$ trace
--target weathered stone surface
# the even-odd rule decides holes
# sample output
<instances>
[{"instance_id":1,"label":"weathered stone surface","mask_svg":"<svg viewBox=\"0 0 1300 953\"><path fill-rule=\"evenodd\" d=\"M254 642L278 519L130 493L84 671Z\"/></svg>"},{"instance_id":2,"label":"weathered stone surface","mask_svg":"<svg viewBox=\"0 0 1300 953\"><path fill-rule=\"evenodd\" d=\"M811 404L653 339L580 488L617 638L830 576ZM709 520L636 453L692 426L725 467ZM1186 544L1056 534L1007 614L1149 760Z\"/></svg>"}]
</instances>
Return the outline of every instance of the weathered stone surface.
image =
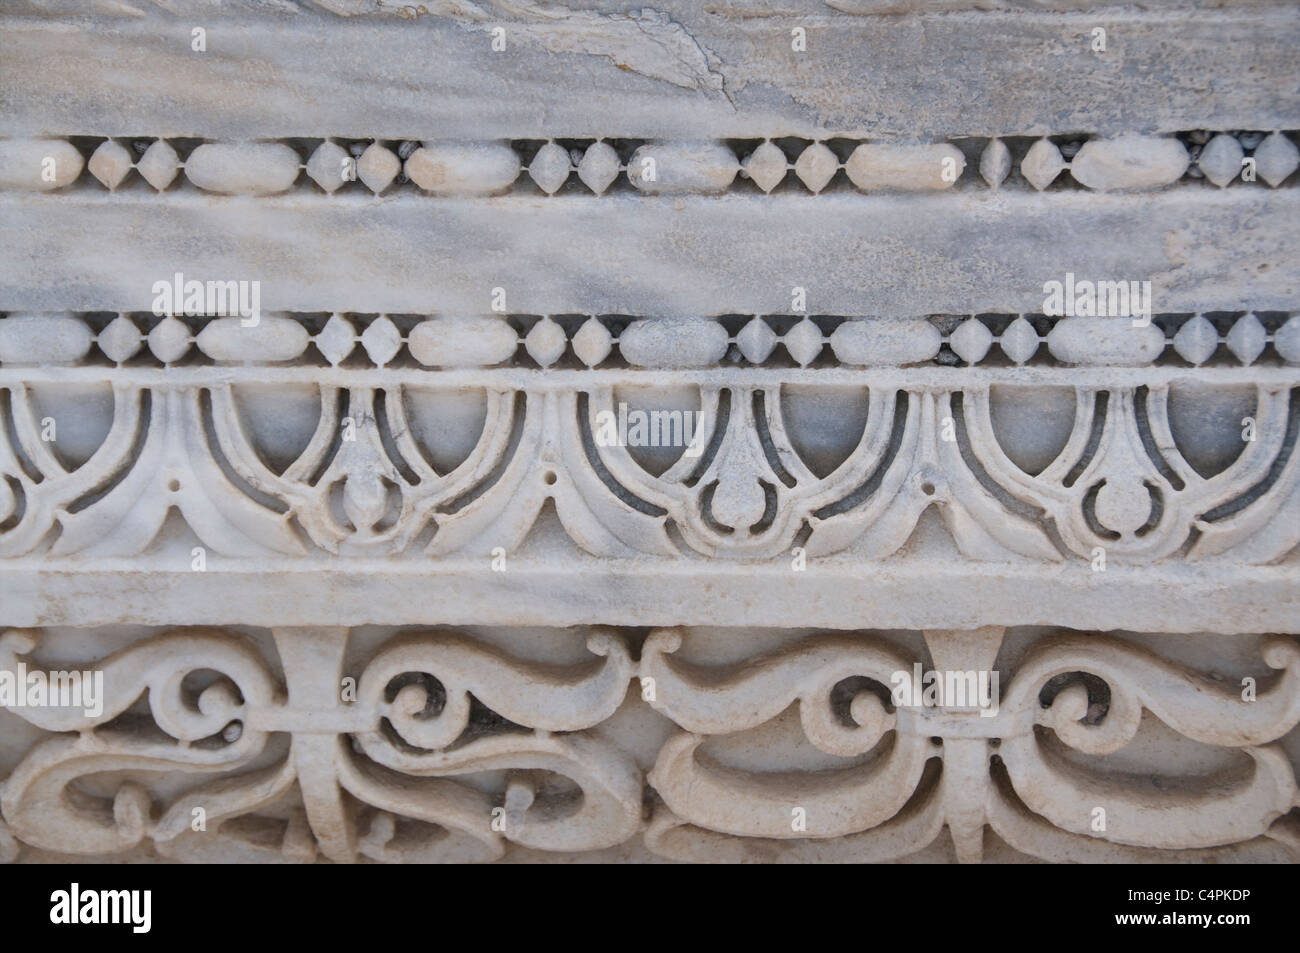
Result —
<instances>
[{"instance_id":1,"label":"weathered stone surface","mask_svg":"<svg viewBox=\"0 0 1300 953\"><path fill-rule=\"evenodd\" d=\"M201 125L211 136L228 139L329 135L399 139L413 135L457 139L509 138L540 131L539 116L552 129L628 138L701 138L831 134L908 140L964 135L1041 135L1088 129L1103 135L1195 129L1294 129L1300 104L1290 56L1300 42L1300 24L1287 3L1236 4L1219 13L1126 21L1123 39L1099 56L1075 17L1021 8L955 16L941 8L906 16L855 16L811 0L741 19L714 16L691 0L658 5L662 19L626 18L626 6L612 5L592 22L576 15L530 20L502 7L496 12L511 37L508 56L492 51L491 23L448 17L342 18L322 25L316 17L236 16L223 20L224 56L195 56L185 30L165 35L154 16L93 21L17 19L8 24L9 55L0 60L0 88L5 89L9 135L118 134L125 128L184 135ZM811 53L792 55L790 30L807 27ZM184 95L184 119L156 91L162 87ZM97 82L85 82L87 50L93 48ZM232 109L231 75L239 75L239 109ZM213 4L201 4L202 17L214 16Z\"/></svg>"},{"instance_id":2,"label":"weathered stone surface","mask_svg":"<svg viewBox=\"0 0 1300 953\"><path fill-rule=\"evenodd\" d=\"M421 195L403 195L366 209L364 254L355 241L357 210L334 202L262 202L234 207L159 204L147 195L114 195L114 204L70 194L51 204L44 195L0 193L0 298L25 310L150 310L152 282L173 274L235 276L261 280L263 306L278 310L477 314L490 304L491 288L508 285L509 308L525 314L783 313L789 309L791 286L807 286L811 305L827 313L906 316L933 313L1036 313L1043 307L1043 282L1073 274L1150 281L1155 308L1167 312L1290 310L1298 294L1292 262L1300 252L1300 190L1177 188L1140 197L1078 190L1047 194L1006 189L973 196L823 194L813 203L801 187L797 194L714 197L619 195L497 198L487 211L470 200L441 198L435 212ZM953 267L972 248L981 249L979 269ZM21 279L36 267L49 278L37 286ZM458 263L430 278L430 261ZM1226 228L1238 229L1231 246L1220 239ZM112 233L116 238L107 248L92 236ZM354 280L359 260L365 264L366 282ZM476 254L458 257L468 242Z\"/></svg>"},{"instance_id":3,"label":"weathered stone surface","mask_svg":"<svg viewBox=\"0 0 1300 953\"><path fill-rule=\"evenodd\" d=\"M0 862L466 863L487 861L1296 863L1296 818L1300 715L1300 284L1300 93L1291 74L1300 21L1275 0L1170 0L1169 9L1068 0L741 0L629 10L615 0L409 5L394 0L13 0L0 18ZM99 700L28 696L31 683L66 693L102 677Z\"/></svg>"}]
</instances>

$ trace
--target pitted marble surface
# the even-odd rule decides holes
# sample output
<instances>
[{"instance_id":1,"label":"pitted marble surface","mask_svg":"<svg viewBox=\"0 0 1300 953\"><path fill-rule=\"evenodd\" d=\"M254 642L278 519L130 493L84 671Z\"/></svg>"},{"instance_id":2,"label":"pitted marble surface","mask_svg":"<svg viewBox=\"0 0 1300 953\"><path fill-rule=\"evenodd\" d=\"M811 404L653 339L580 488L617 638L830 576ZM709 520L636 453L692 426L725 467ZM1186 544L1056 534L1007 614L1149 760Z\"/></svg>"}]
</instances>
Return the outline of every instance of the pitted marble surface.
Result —
<instances>
[{"instance_id":1,"label":"pitted marble surface","mask_svg":"<svg viewBox=\"0 0 1300 953\"><path fill-rule=\"evenodd\" d=\"M0 862L1018 862L1291 863L1300 858L1300 283L1300 104L1292 68L1300 24L1294 3L1181 0L1161 9L1070 0L816 0L667 3L631 14L616 3L185 0L74 4L20 0L0 13L0 734Z\"/></svg>"}]
</instances>

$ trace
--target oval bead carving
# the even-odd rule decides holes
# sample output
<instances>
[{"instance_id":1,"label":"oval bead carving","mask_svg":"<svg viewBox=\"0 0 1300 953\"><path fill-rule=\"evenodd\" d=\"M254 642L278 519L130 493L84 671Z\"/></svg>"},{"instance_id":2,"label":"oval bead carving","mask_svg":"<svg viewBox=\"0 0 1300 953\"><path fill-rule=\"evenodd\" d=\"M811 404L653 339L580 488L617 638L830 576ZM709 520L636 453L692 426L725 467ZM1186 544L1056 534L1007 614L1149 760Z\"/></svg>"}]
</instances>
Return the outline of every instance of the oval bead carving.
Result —
<instances>
[{"instance_id":1,"label":"oval bead carving","mask_svg":"<svg viewBox=\"0 0 1300 953\"><path fill-rule=\"evenodd\" d=\"M485 195L505 191L518 177L521 167L518 155L504 143L473 143L427 142L406 160L405 173L422 190L441 195Z\"/></svg>"},{"instance_id":2,"label":"oval bead carving","mask_svg":"<svg viewBox=\"0 0 1300 953\"><path fill-rule=\"evenodd\" d=\"M643 145L634 152L628 164L628 178L637 189L649 193L709 193L722 192L728 188L740 170L740 165L733 151L721 143L703 142L684 142L680 143L660 143Z\"/></svg>"},{"instance_id":3,"label":"oval bead carving","mask_svg":"<svg viewBox=\"0 0 1300 953\"><path fill-rule=\"evenodd\" d=\"M1129 317L1075 317L1059 321L1047 336L1047 344L1052 355L1065 363L1104 366L1139 366L1152 362L1165 348L1164 333L1155 325L1135 326Z\"/></svg>"},{"instance_id":4,"label":"oval bead carving","mask_svg":"<svg viewBox=\"0 0 1300 953\"><path fill-rule=\"evenodd\" d=\"M867 319L842 323L832 334L829 341L835 354L844 363L862 366L888 366L914 363L932 359L940 349L942 337L938 329L924 319Z\"/></svg>"},{"instance_id":5,"label":"oval bead carving","mask_svg":"<svg viewBox=\"0 0 1300 953\"><path fill-rule=\"evenodd\" d=\"M1099 190L1119 190L1159 188L1177 181L1187 170L1190 160L1187 150L1177 139L1159 137L1121 136L1116 138L1091 140L1083 145L1070 166L1071 175L1088 188Z\"/></svg>"},{"instance_id":6,"label":"oval bead carving","mask_svg":"<svg viewBox=\"0 0 1300 953\"><path fill-rule=\"evenodd\" d=\"M63 140L42 139L0 140L0 189L22 189L38 191L48 191L64 187L77 179L84 165L84 160L80 152L70 143Z\"/></svg>"},{"instance_id":7,"label":"oval bead carving","mask_svg":"<svg viewBox=\"0 0 1300 953\"><path fill-rule=\"evenodd\" d=\"M0 363L40 364L75 364L89 352L93 336L84 322L70 315L30 314L14 314L0 321Z\"/></svg>"},{"instance_id":8,"label":"oval bead carving","mask_svg":"<svg viewBox=\"0 0 1300 953\"><path fill-rule=\"evenodd\" d=\"M635 321L624 330L619 339L620 352L629 363L642 367L700 367L715 364L725 355L728 344L727 330L715 322L700 318L663 318Z\"/></svg>"},{"instance_id":9,"label":"oval bead carving","mask_svg":"<svg viewBox=\"0 0 1300 953\"><path fill-rule=\"evenodd\" d=\"M277 143L207 143L197 147L186 160L184 170L187 179L203 191L232 195L264 195L282 192L290 188L298 178L300 163L299 155L289 146Z\"/></svg>"},{"instance_id":10,"label":"oval bead carving","mask_svg":"<svg viewBox=\"0 0 1300 953\"><path fill-rule=\"evenodd\" d=\"M423 365L447 367L478 367L498 364L510 358L517 350L518 340L515 332L504 320L488 317L469 316L439 318L423 322L415 327L409 335L408 344L412 356Z\"/></svg>"},{"instance_id":11,"label":"oval bead carving","mask_svg":"<svg viewBox=\"0 0 1300 953\"><path fill-rule=\"evenodd\" d=\"M914 191L929 191L950 188L965 168L965 157L958 149L950 144L899 145L876 143L867 143L857 147L844 165L846 173L855 186L864 191L887 190Z\"/></svg>"},{"instance_id":12,"label":"oval bead carving","mask_svg":"<svg viewBox=\"0 0 1300 953\"><path fill-rule=\"evenodd\" d=\"M196 338L198 348L215 361L237 363L271 363L294 359L303 353L309 340L308 331L298 322L285 317L262 315L256 325L244 326L240 317L229 317L212 320Z\"/></svg>"}]
</instances>

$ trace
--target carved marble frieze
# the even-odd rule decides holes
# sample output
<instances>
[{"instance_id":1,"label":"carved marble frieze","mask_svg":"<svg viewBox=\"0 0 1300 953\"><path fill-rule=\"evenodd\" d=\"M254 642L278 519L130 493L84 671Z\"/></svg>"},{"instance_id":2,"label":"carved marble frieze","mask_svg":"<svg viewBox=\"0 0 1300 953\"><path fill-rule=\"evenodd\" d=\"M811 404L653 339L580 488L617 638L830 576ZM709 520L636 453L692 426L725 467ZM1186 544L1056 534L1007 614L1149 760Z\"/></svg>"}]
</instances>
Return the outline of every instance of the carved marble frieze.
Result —
<instances>
[{"instance_id":1,"label":"carved marble frieze","mask_svg":"<svg viewBox=\"0 0 1300 953\"><path fill-rule=\"evenodd\" d=\"M5 732L0 847L7 855L155 856L188 861L472 861L594 851L698 861L882 861L917 856L977 863L982 857L1090 861L1294 860L1300 844L1296 819L1300 649L1292 637L1260 636L1206 670L1160 651L1160 640L1052 630L821 633L660 629L643 636L606 627L525 637L505 629L475 636L447 629L351 633L340 628L146 630L99 660L64 666L102 678L94 708L10 707L0 719L25 729ZM0 668L43 674L42 653L66 654L84 636L13 629L0 636ZM898 694L920 671L999 672L991 690L935 698Z\"/></svg>"},{"instance_id":2,"label":"carved marble frieze","mask_svg":"<svg viewBox=\"0 0 1300 953\"><path fill-rule=\"evenodd\" d=\"M1010 862L1293 863L1300 859L1300 189L1300 23L1291 0L1172 0L1164 7L1083 0L669 0L631 12L614 0L11 0L0 9L0 862Z\"/></svg>"}]
</instances>

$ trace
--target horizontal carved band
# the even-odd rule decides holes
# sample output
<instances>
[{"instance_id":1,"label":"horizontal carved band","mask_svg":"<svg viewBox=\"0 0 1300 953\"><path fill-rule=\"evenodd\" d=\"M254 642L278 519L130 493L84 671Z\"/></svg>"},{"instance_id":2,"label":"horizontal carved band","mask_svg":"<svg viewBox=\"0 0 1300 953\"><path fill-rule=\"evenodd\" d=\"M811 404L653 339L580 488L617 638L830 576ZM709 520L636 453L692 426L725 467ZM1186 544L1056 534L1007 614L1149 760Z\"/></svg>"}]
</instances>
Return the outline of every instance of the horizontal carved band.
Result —
<instances>
[{"instance_id":1,"label":"horizontal carved band","mask_svg":"<svg viewBox=\"0 0 1300 953\"><path fill-rule=\"evenodd\" d=\"M647 318L617 315L506 315L450 316L258 313L246 318L184 317L105 312L76 315L68 313L14 313L0 319L0 366L102 365L105 361L132 366L269 365L418 368L520 367L685 369L743 365L781 367L862 367L1006 365L1111 367L1184 366L1300 365L1300 317L1291 312L1164 314L1135 318L1056 318L1039 315L935 315L913 318L863 318L823 315L730 315L712 318ZM1090 292L1105 311L1109 297L1130 301L1129 282L1087 282ZM231 314L239 307L239 282L217 283Z\"/></svg>"},{"instance_id":2,"label":"horizontal carved band","mask_svg":"<svg viewBox=\"0 0 1300 953\"><path fill-rule=\"evenodd\" d=\"M545 507L553 506L565 534L587 552L602 557L703 555L735 559L773 559L800 545L810 557L845 552L862 559L883 559L905 547L926 511L935 507L964 557L1002 562L1109 558L1139 564L1175 558L1265 564L1284 558L1300 541L1300 386L1262 383L1216 392L1159 386L988 387L830 388L812 392L739 378L638 395L605 385L572 390L283 385L105 385L69 394L83 411L95 407L102 432L59 438L58 388L23 384L0 389L0 555L113 556L147 552L174 509L204 544L223 556L428 555L513 551L523 543ZM1023 442L1026 414L1054 435Z\"/></svg>"},{"instance_id":3,"label":"horizontal carved band","mask_svg":"<svg viewBox=\"0 0 1300 953\"><path fill-rule=\"evenodd\" d=\"M1203 179L1223 188L1239 180L1280 187L1300 166L1299 132L1194 132L1172 137L1129 135L1106 138L1064 137L1019 140L961 138L951 142L916 145L836 139L817 141L801 139L656 142L629 140L552 139L473 142L309 139L234 143L84 137L0 140L0 189L57 190L88 178L112 191L129 182L132 171L160 193L185 180L204 192L232 195L272 195L295 189L332 193L348 188L392 195L408 183L411 191L450 196L498 195L513 191L596 193L632 191L648 194L722 193L747 180L765 194L788 182L797 191L942 191L962 182L968 162L978 170L965 179L996 189L1009 185L1044 190L1067 170L1076 186L1094 190L1144 190Z\"/></svg>"},{"instance_id":4,"label":"horizontal carved band","mask_svg":"<svg viewBox=\"0 0 1300 953\"><path fill-rule=\"evenodd\" d=\"M105 856L149 845L158 856L183 861L481 861L499 858L511 847L567 852L598 850L640 837L655 854L683 860L887 860L919 853L948 830L957 860L981 861L988 831L1018 852L1050 860L1161 860L1300 859L1295 768L1281 740L1300 722L1300 643L1284 637L1262 638L1242 672L1204 673L1131 640L1058 630L1007 649L1002 628L883 636L870 633L785 638L776 648L727 662L710 658L710 638L677 628L651 631L635 661L627 638L614 629L591 629L562 664L537 664L455 631L408 632L350 653L348 629L281 628L249 637L214 628L150 634L76 673L48 673L38 660L46 637L39 629L0 634L0 720L20 718L41 732L0 783L0 861L15 859L24 849ZM1163 777L1150 752L1169 748L1171 733L1205 751L1193 773ZM649 761L622 748L618 722L664 739ZM1130 744L1141 751L1142 776L1132 773ZM38 701L30 686L57 686Z\"/></svg>"}]
</instances>

